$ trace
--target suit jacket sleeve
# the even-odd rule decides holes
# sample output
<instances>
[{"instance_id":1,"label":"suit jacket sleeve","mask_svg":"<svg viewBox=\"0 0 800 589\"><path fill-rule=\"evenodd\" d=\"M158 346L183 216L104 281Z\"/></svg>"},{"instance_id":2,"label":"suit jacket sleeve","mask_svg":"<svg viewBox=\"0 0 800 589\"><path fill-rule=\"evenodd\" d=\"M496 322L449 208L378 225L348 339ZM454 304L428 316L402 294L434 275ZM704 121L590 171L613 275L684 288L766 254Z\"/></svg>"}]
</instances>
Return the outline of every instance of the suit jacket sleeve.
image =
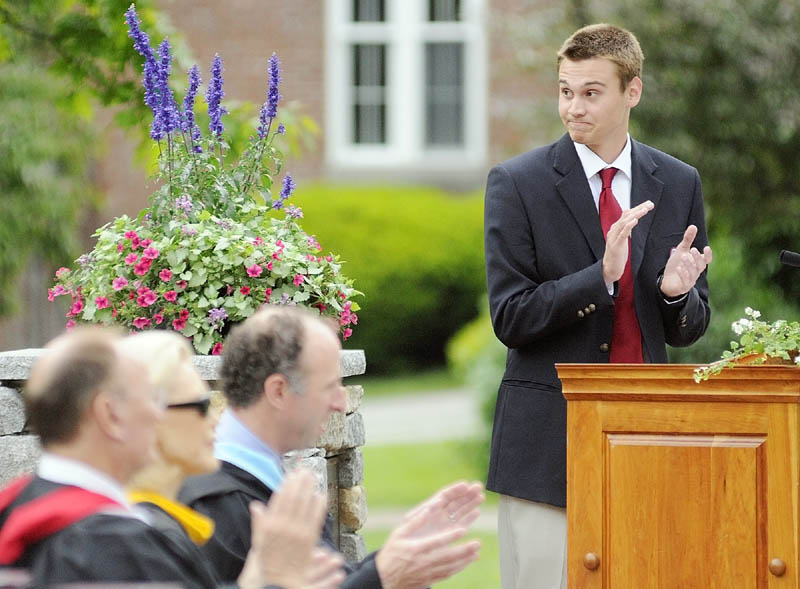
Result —
<instances>
[{"instance_id":1,"label":"suit jacket sleeve","mask_svg":"<svg viewBox=\"0 0 800 589\"><path fill-rule=\"evenodd\" d=\"M538 269L543 246L542 240L548 240L547 249L552 249L558 242L560 227L552 226L547 235L534 235L525 202L511 173L501 164L492 169L488 177L485 202L484 229L487 282L492 323L497 336L508 348L518 348L533 342L580 321L580 315L576 312L592 302L598 306L613 307L613 297L609 294L602 275L602 260L587 260L586 265L557 279L549 280L542 277ZM565 242L561 254L567 259L574 256ZM552 183L552 179L543 176L543 182Z\"/></svg>"},{"instance_id":2,"label":"suit jacket sleeve","mask_svg":"<svg viewBox=\"0 0 800 589\"><path fill-rule=\"evenodd\" d=\"M675 347L682 347L689 346L700 338L705 332L710 320L709 291L707 280L707 271L703 271L694 287L688 292L685 300L681 303L672 305L666 302L660 291L656 293L664 326L666 343ZM701 183L699 175L694 169L695 187L686 225L694 224L699 229L693 245L701 252L708 243L705 222Z\"/></svg>"}]
</instances>

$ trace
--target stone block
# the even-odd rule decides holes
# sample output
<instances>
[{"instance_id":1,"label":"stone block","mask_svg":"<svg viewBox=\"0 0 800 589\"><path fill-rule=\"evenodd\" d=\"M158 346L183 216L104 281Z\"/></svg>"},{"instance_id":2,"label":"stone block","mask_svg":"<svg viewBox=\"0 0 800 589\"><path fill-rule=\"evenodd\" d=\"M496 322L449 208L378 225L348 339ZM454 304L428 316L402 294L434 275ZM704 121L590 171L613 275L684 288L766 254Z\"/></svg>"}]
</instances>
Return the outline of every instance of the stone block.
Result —
<instances>
[{"instance_id":1,"label":"stone block","mask_svg":"<svg viewBox=\"0 0 800 589\"><path fill-rule=\"evenodd\" d=\"M366 557L367 553L365 541L361 536L355 533L342 533L339 537L339 549L347 561L359 561Z\"/></svg>"},{"instance_id":2,"label":"stone block","mask_svg":"<svg viewBox=\"0 0 800 589\"><path fill-rule=\"evenodd\" d=\"M339 519L340 529L343 531L353 532L361 529L366 521L367 515L367 505L365 489L361 486L346 488L340 488L338 496L339 500Z\"/></svg>"},{"instance_id":3,"label":"stone block","mask_svg":"<svg viewBox=\"0 0 800 589\"><path fill-rule=\"evenodd\" d=\"M299 466L303 466L311 470L315 476L317 481L316 488L321 493L327 493L328 488L327 463L323 449L319 448L313 448L309 449L288 452L284 457L284 466L288 472Z\"/></svg>"},{"instance_id":4,"label":"stone block","mask_svg":"<svg viewBox=\"0 0 800 589\"><path fill-rule=\"evenodd\" d=\"M319 446L325 449L328 455L338 454L345 450L358 447L363 446L365 442L365 432L363 418L360 413L354 413L346 416L337 413L332 415L327 427L326 431L318 443Z\"/></svg>"},{"instance_id":5,"label":"stone block","mask_svg":"<svg viewBox=\"0 0 800 589\"><path fill-rule=\"evenodd\" d=\"M21 396L17 389L5 387L0 387L0 435L15 434L23 431L25 423L25 419L24 404Z\"/></svg>"},{"instance_id":6,"label":"stone block","mask_svg":"<svg viewBox=\"0 0 800 589\"><path fill-rule=\"evenodd\" d=\"M352 487L362 483L364 475L364 462L362 450L358 448L354 448L345 452L339 456L338 477L339 486L343 488Z\"/></svg>"},{"instance_id":7,"label":"stone block","mask_svg":"<svg viewBox=\"0 0 800 589\"><path fill-rule=\"evenodd\" d=\"M346 408L346 414L350 414L356 412L359 408L364 395L363 387L360 385L348 385L345 387L347 399Z\"/></svg>"},{"instance_id":8,"label":"stone block","mask_svg":"<svg viewBox=\"0 0 800 589\"><path fill-rule=\"evenodd\" d=\"M0 485L4 485L14 478L24 473L34 471L41 452L37 435L13 435L0 437L0 454L3 458L0 464Z\"/></svg>"},{"instance_id":9,"label":"stone block","mask_svg":"<svg viewBox=\"0 0 800 589\"><path fill-rule=\"evenodd\" d=\"M361 375L366 372L366 360L364 350L343 350L340 355L340 359L341 373L342 377L347 377Z\"/></svg>"}]
</instances>

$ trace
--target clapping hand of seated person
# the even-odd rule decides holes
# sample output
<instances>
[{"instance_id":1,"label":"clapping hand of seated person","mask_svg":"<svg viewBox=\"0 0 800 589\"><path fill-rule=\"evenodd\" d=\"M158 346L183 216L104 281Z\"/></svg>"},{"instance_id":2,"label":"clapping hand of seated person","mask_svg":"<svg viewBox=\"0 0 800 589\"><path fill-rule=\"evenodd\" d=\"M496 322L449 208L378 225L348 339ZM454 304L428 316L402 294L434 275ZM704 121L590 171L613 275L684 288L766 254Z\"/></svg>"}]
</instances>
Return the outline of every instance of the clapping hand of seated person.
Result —
<instances>
[{"instance_id":1,"label":"clapping hand of seated person","mask_svg":"<svg viewBox=\"0 0 800 589\"><path fill-rule=\"evenodd\" d=\"M665 267L660 287L663 294L668 297L678 297L688 292L695 284L700 275L712 261L712 249L707 245L701 254L692 244L698 232L696 225L689 225L684 234L682 241L673 249Z\"/></svg>"},{"instance_id":2,"label":"clapping hand of seated person","mask_svg":"<svg viewBox=\"0 0 800 589\"><path fill-rule=\"evenodd\" d=\"M483 488L480 483L458 482L444 488L406 514L403 521L391 534L376 556L376 565L384 589L402 588L407 589L425 588L458 572L478 558L480 543L476 541L453 544L467 533L468 526L479 516L478 506L484 501Z\"/></svg>"},{"instance_id":3,"label":"clapping hand of seated person","mask_svg":"<svg viewBox=\"0 0 800 589\"><path fill-rule=\"evenodd\" d=\"M303 586L303 589L333 589L338 588L346 576L342 568L344 563L343 557L324 546L319 545L312 551L312 558L310 562Z\"/></svg>"},{"instance_id":4,"label":"clapping hand of seated person","mask_svg":"<svg viewBox=\"0 0 800 589\"><path fill-rule=\"evenodd\" d=\"M250 504L252 523L252 533L251 548L238 581L239 586L245 589L275 585L289 589L300 589L310 582L310 575L314 574L317 584L310 585L316 589L326 589L336 587L344 578L343 574L337 576L320 572L319 567L329 570L331 562L324 554L313 556L319 539L325 513L325 498L316 491L316 483L313 474L306 469L298 468L287 475L280 490L273 494L267 506L255 501Z\"/></svg>"}]
</instances>

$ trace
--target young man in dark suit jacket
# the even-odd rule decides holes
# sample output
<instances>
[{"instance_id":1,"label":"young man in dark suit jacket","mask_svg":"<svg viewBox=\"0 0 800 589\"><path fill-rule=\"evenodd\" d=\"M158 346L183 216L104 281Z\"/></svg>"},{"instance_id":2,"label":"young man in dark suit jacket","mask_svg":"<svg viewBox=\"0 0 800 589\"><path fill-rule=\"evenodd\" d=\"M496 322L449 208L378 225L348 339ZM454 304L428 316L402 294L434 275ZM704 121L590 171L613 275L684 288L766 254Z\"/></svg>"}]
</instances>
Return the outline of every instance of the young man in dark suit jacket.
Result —
<instances>
[{"instance_id":1,"label":"young man in dark suit jacket","mask_svg":"<svg viewBox=\"0 0 800 589\"><path fill-rule=\"evenodd\" d=\"M705 269L713 257L707 242L700 178L695 168L629 137L629 114L642 97L642 51L633 33L602 23L577 30L558 52L559 113L568 132L560 140L516 157L493 168L488 177L485 205L485 250L491 318L496 335L509 349L505 374L498 393L487 488L502 494L498 514L502 589L566 587L566 404L555 368L557 362L667 362L666 345L689 346L705 333L710 317Z\"/></svg>"}]
</instances>

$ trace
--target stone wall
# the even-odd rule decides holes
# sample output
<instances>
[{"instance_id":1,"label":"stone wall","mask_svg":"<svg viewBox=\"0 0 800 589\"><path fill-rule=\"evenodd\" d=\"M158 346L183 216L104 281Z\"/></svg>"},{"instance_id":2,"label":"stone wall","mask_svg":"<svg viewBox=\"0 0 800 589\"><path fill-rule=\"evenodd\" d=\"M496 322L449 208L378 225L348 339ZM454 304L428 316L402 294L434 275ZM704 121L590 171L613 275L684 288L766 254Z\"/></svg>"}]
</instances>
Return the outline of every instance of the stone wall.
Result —
<instances>
[{"instance_id":1,"label":"stone wall","mask_svg":"<svg viewBox=\"0 0 800 589\"><path fill-rule=\"evenodd\" d=\"M359 560L366 555L365 543L358 532L363 526L367 514L366 499L363 487L363 457L361 449L365 441L364 423L359 409L363 394L362 386L347 384L346 377L364 374L366 366L364 352L359 350L346 350L341 353L341 367L347 390L347 408L345 414L334 414L316 448L291 453L286 458L287 468L303 463L316 473L320 490L327 490L334 527L334 537L338 536L340 549L348 559ZM41 353L40 348L0 352L0 485L23 473L33 470L40 453L38 438L27 431L21 392L27 380L32 366ZM202 378L215 390L221 358L213 356L195 356L195 365Z\"/></svg>"}]
</instances>

